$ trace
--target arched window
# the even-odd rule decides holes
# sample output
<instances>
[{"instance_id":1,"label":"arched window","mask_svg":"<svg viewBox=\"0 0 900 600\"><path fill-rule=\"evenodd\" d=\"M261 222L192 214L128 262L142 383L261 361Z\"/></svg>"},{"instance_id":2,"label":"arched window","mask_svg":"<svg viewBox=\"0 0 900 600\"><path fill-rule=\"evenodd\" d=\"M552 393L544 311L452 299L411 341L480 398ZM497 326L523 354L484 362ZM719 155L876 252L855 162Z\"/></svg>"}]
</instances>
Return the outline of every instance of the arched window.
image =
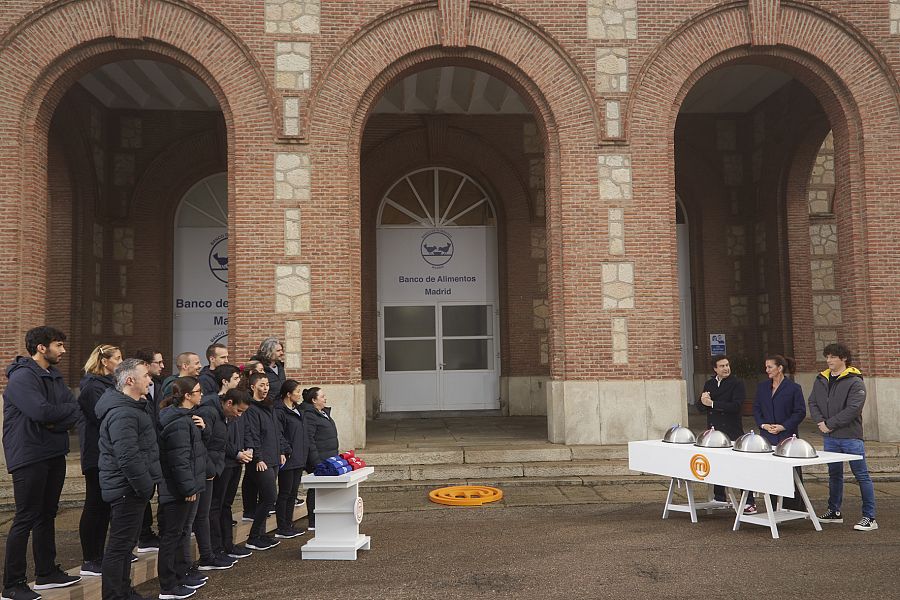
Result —
<instances>
[{"instance_id":1,"label":"arched window","mask_svg":"<svg viewBox=\"0 0 900 600\"><path fill-rule=\"evenodd\" d=\"M411 172L398 179L389 189L382 201L378 216L378 226L419 226L427 228L436 228L458 226L496 226L496 214L488 195L482 187L470 177L456 170L440 167L428 167Z\"/></svg>"}]
</instances>

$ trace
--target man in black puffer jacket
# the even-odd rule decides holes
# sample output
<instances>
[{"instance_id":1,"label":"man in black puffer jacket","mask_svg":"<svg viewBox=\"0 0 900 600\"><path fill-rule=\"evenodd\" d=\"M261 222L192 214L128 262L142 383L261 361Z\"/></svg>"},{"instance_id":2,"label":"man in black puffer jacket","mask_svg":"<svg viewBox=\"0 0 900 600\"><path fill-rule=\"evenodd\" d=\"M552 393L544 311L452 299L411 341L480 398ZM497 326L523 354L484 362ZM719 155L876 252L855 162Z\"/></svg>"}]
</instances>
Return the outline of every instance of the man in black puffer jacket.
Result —
<instances>
[{"instance_id":1,"label":"man in black puffer jacket","mask_svg":"<svg viewBox=\"0 0 900 600\"><path fill-rule=\"evenodd\" d=\"M156 433L153 422L147 411L144 396L149 388L150 378L146 362L136 359L126 359L115 370L116 387L105 392L98 402L95 411L101 421L98 464L100 471L100 483L103 499L111 504L109 532L102 564L102 600L128 600L132 597L131 576L131 553L138 540L146 504L153 495L157 485L162 479Z\"/></svg>"}]
</instances>

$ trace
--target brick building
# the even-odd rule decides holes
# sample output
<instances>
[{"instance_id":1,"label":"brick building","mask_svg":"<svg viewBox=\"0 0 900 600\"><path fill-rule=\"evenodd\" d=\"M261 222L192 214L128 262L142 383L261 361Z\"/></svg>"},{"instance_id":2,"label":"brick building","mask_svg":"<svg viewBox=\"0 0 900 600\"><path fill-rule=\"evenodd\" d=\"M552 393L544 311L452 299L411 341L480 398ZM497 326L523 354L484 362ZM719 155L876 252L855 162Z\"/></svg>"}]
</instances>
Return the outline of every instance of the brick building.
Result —
<instances>
[{"instance_id":1,"label":"brick building","mask_svg":"<svg viewBox=\"0 0 900 600\"><path fill-rule=\"evenodd\" d=\"M549 440L569 444L616 443L653 436L686 417L687 400L707 374L712 341L724 343L743 377L755 379L770 351L795 356L807 392L825 344L839 338L851 346L868 383L867 437L900 440L900 314L895 165L900 163L900 0L503 0L258 0L238 3L203 0L24 0L0 5L0 312L0 357L22 353L22 332L38 323L52 322L70 333L67 374L74 385L89 348L100 342L161 348L166 357L226 337L233 356L247 359L267 334L283 338L289 376L326 387L346 446L364 446L366 417L380 412L494 410L511 415L547 415Z\"/></svg>"}]
</instances>

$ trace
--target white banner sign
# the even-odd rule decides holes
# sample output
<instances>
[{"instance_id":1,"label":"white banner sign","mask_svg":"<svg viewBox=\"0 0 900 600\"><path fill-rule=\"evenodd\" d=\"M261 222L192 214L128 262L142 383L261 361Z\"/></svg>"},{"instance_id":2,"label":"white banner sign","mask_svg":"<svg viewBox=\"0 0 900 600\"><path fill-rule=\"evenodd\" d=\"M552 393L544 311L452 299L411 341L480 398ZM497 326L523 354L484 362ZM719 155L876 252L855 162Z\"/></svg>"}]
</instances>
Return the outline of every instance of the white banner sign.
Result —
<instances>
[{"instance_id":1,"label":"white banner sign","mask_svg":"<svg viewBox=\"0 0 900 600\"><path fill-rule=\"evenodd\" d=\"M195 352L202 357L208 345L215 342L227 344L227 327L228 303L227 292L228 270L227 231L223 228L180 227L175 229L175 265L173 311L173 356L185 351Z\"/></svg>"},{"instance_id":2,"label":"white banner sign","mask_svg":"<svg viewBox=\"0 0 900 600\"><path fill-rule=\"evenodd\" d=\"M497 258L496 227L451 227L442 229L408 228L382 228L377 231L378 259L378 297L380 303L403 302L420 302L424 304L442 302L488 302L497 300Z\"/></svg>"}]
</instances>

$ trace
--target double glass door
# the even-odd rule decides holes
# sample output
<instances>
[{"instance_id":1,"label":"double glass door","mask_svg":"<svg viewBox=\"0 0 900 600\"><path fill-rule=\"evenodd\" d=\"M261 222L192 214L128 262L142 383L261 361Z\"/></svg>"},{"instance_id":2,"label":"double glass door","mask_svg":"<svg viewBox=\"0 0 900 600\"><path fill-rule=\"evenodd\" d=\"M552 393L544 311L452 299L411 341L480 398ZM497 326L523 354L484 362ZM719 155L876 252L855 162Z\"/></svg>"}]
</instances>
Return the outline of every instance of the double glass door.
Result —
<instances>
[{"instance_id":1,"label":"double glass door","mask_svg":"<svg viewBox=\"0 0 900 600\"><path fill-rule=\"evenodd\" d=\"M494 304L454 303L412 305L394 304L381 306L379 317L381 346L379 358L383 411L392 411L499 409L499 358L497 346L497 317Z\"/></svg>"}]
</instances>

